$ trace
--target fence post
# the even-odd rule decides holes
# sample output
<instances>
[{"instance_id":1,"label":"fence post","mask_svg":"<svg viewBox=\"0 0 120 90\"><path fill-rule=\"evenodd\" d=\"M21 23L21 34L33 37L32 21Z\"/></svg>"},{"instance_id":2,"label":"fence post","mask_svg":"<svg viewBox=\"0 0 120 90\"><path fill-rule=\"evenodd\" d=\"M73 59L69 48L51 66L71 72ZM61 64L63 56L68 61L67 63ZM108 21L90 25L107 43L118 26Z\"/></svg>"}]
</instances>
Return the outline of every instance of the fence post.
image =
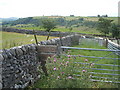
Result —
<instances>
[{"instance_id":1,"label":"fence post","mask_svg":"<svg viewBox=\"0 0 120 90\"><path fill-rule=\"evenodd\" d=\"M57 50L56 55L59 57L60 56L62 52L61 45L59 44L57 44L57 48L56 52Z\"/></svg>"},{"instance_id":2,"label":"fence post","mask_svg":"<svg viewBox=\"0 0 120 90\"><path fill-rule=\"evenodd\" d=\"M108 39L106 37L105 41L106 41L105 47L106 46L107 49L108 43Z\"/></svg>"}]
</instances>

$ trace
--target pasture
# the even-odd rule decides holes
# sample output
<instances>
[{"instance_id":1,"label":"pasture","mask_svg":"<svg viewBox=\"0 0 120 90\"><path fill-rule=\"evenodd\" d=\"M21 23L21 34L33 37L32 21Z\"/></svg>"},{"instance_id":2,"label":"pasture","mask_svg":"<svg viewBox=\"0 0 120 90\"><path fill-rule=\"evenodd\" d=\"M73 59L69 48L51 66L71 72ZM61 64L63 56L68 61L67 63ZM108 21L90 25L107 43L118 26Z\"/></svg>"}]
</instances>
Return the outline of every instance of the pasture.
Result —
<instances>
[{"instance_id":1,"label":"pasture","mask_svg":"<svg viewBox=\"0 0 120 90\"><path fill-rule=\"evenodd\" d=\"M95 29L97 28L92 28L84 26L76 27L72 29L74 30L70 31L70 29L69 28L65 28L65 27L58 26L58 27L51 31L56 31L67 32L73 32L87 34L97 34L101 35L101 33L100 32ZM37 30L45 31L46 30L40 27L16 27L14 26L13 28L21 29L34 30L32 29Z\"/></svg>"},{"instance_id":2,"label":"pasture","mask_svg":"<svg viewBox=\"0 0 120 90\"><path fill-rule=\"evenodd\" d=\"M25 34L16 33L10 32L0 32L0 37L1 35L0 42L0 46L2 46L0 49L10 48L15 46L19 46L22 45L35 43L34 36L33 35ZM37 36L38 41L42 41L46 40L47 36ZM55 37L51 37L48 39L57 38Z\"/></svg>"},{"instance_id":3,"label":"pasture","mask_svg":"<svg viewBox=\"0 0 120 90\"><path fill-rule=\"evenodd\" d=\"M56 19L60 18L58 19L65 21L63 22L57 22L56 20L56 23L65 23L63 25L59 24L61 25L57 24L57 25L55 29L51 31L57 31L66 32L70 32L70 28L72 27L71 33L72 32L74 32L86 34L100 34L98 35L102 34L97 30L97 24L99 17L87 17L73 16L75 17L65 16L67 17L59 16L58 17L56 16L57 17L51 16L43 16L45 17L39 16L41 17L33 17L32 21L33 20L37 20L39 21L35 23L38 23L39 23L42 17L43 18L51 18ZM37 30L43 30L43 31L46 29L42 28L42 25L41 24L37 26L36 27L34 22L32 25L32 23L28 23L26 24L19 24L11 26L13 28L21 29L34 30L32 29ZM114 21L111 23L116 23L117 25L118 21L118 18L116 17L105 17L105 19L109 19ZM78 20L82 20L80 21L78 23Z\"/></svg>"}]
</instances>

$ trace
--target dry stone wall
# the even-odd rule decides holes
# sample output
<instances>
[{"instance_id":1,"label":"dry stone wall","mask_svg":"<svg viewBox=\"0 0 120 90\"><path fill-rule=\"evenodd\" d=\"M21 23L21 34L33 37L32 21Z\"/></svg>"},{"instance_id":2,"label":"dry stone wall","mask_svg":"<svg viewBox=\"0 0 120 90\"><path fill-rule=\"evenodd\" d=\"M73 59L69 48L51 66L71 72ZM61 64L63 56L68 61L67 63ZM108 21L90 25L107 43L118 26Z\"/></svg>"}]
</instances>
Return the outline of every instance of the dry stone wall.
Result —
<instances>
[{"instance_id":1,"label":"dry stone wall","mask_svg":"<svg viewBox=\"0 0 120 90\"><path fill-rule=\"evenodd\" d=\"M37 54L36 49L36 45L34 44L28 44L30 45L26 45L10 48L11 49L1 50L0 59L0 88L25 88L28 84L33 83L39 78L40 78L40 74L38 70L38 68L40 64L40 63L37 57L36 56ZM70 46L76 44L80 43L79 42L79 35L69 35L71 36L64 37L60 39L61 38L57 38L46 41L39 42L40 45L61 45L62 42L62 45L66 46Z\"/></svg>"},{"instance_id":2,"label":"dry stone wall","mask_svg":"<svg viewBox=\"0 0 120 90\"><path fill-rule=\"evenodd\" d=\"M60 38L62 39L58 38L52 39L47 41L43 41L39 42L39 44L44 45L56 45L67 46L78 45L79 44L79 40L80 36L77 34L73 35L69 35L65 37Z\"/></svg>"},{"instance_id":3,"label":"dry stone wall","mask_svg":"<svg viewBox=\"0 0 120 90\"><path fill-rule=\"evenodd\" d=\"M36 57L36 46L32 44L30 45L22 46L18 47L10 48L12 49L4 50L2 52L2 56L1 54L2 60L1 59L2 63L2 87L5 88L23 88L27 86L30 82L35 82L33 81L37 80L38 76L39 75L37 70L39 62L37 58Z\"/></svg>"},{"instance_id":4,"label":"dry stone wall","mask_svg":"<svg viewBox=\"0 0 120 90\"><path fill-rule=\"evenodd\" d=\"M2 28L2 31L11 32L13 32L25 34L33 34L33 31L31 30L20 29L10 28ZM62 36L66 36L70 34L70 33L65 32L61 32L61 33L56 31L52 31L50 35L50 36L54 36L58 37L60 33L61 35ZM48 32L42 31L35 31L36 33L36 35L46 35L44 36L48 35Z\"/></svg>"}]
</instances>

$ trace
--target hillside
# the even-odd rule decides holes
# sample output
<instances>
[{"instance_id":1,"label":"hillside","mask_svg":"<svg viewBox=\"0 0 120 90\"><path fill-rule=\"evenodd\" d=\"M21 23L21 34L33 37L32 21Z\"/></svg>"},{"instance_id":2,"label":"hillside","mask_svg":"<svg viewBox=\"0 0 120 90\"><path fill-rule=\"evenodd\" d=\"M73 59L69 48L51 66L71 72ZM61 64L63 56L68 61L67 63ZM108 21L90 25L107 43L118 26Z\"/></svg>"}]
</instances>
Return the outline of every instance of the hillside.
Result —
<instances>
[{"instance_id":1,"label":"hillside","mask_svg":"<svg viewBox=\"0 0 120 90\"><path fill-rule=\"evenodd\" d=\"M20 18L14 21L5 22L4 20L3 24L2 22L3 26L8 26L14 28L20 29L24 29L33 30L31 29L40 30L45 30L42 27L42 20L46 19L47 18L53 19L56 23L57 24L57 28L52 31L56 31L69 32L67 31L76 32L82 33L93 34L99 34L101 33L96 30L98 22L99 17L88 17L72 16L38 16L36 17L30 17L24 18ZM117 21L117 17L103 17L105 18L113 20L114 24L115 23L119 22Z\"/></svg>"}]
</instances>

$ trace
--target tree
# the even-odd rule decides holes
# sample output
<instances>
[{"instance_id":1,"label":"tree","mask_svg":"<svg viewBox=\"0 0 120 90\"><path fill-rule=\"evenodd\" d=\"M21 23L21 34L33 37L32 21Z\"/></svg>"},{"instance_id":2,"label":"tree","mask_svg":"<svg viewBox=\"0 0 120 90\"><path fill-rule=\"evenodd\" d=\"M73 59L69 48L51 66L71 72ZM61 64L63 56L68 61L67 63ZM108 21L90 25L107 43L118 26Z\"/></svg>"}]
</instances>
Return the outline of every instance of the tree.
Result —
<instances>
[{"instance_id":1,"label":"tree","mask_svg":"<svg viewBox=\"0 0 120 90\"><path fill-rule=\"evenodd\" d=\"M54 20L52 19L43 19L42 22L42 26L45 30L46 29L47 32L49 32L47 39L48 41L50 34L51 30L56 28L56 24Z\"/></svg>"},{"instance_id":2,"label":"tree","mask_svg":"<svg viewBox=\"0 0 120 90\"><path fill-rule=\"evenodd\" d=\"M114 24L112 24L111 29L112 37L116 39L118 44L119 44L120 32L120 27L118 25Z\"/></svg>"},{"instance_id":3,"label":"tree","mask_svg":"<svg viewBox=\"0 0 120 90\"><path fill-rule=\"evenodd\" d=\"M97 15L97 17L100 17L100 15Z\"/></svg>"},{"instance_id":4,"label":"tree","mask_svg":"<svg viewBox=\"0 0 120 90\"><path fill-rule=\"evenodd\" d=\"M106 19L102 18L99 18L97 29L98 30L106 36L108 34L109 34L111 26L111 24L113 20Z\"/></svg>"},{"instance_id":5,"label":"tree","mask_svg":"<svg viewBox=\"0 0 120 90\"><path fill-rule=\"evenodd\" d=\"M107 13L105 16L106 17L108 17Z\"/></svg>"},{"instance_id":6,"label":"tree","mask_svg":"<svg viewBox=\"0 0 120 90\"><path fill-rule=\"evenodd\" d=\"M111 27L112 22L113 20L106 19L102 18L99 18L98 23L97 30L98 30L105 35L105 38L107 34L109 34ZM106 48L108 43L107 39L106 37Z\"/></svg>"}]
</instances>

